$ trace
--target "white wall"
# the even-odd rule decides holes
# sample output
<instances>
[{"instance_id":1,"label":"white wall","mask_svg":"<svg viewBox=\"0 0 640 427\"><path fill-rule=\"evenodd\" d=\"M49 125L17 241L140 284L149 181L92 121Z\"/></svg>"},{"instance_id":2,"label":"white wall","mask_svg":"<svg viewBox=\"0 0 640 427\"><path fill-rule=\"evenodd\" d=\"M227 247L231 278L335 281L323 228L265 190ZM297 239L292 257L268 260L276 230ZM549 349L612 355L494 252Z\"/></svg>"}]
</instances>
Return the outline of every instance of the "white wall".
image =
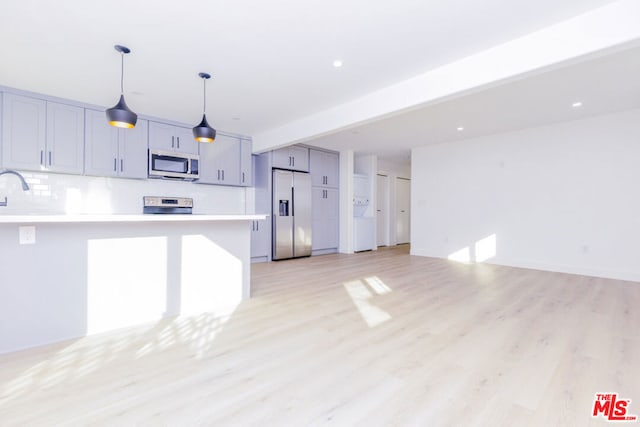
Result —
<instances>
[{"instance_id":1,"label":"white wall","mask_svg":"<svg viewBox=\"0 0 640 427\"><path fill-rule=\"evenodd\" d=\"M340 152L339 169L339 186L340 202L339 207L340 217L339 246L338 251L341 253L353 253L353 198L354 194L353 187L354 163L354 150L343 150Z\"/></svg>"},{"instance_id":2,"label":"white wall","mask_svg":"<svg viewBox=\"0 0 640 427\"><path fill-rule=\"evenodd\" d=\"M0 214L55 214L78 213L135 214L142 213L142 196L190 197L194 199L194 213L221 214L238 214L245 213L245 188L196 184L190 182L153 179L140 180L41 173L24 171L23 174L29 183L31 190L23 193L18 179L10 175L0 177L0 199L8 198L8 207L0 207Z\"/></svg>"},{"instance_id":3,"label":"white wall","mask_svg":"<svg viewBox=\"0 0 640 427\"><path fill-rule=\"evenodd\" d=\"M414 149L412 155L412 254L445 258L452 256L499 264L640 281L640 261L638 245L640 241L640 109L615 114L464 141Z\"/></svg>"}]
</instances>

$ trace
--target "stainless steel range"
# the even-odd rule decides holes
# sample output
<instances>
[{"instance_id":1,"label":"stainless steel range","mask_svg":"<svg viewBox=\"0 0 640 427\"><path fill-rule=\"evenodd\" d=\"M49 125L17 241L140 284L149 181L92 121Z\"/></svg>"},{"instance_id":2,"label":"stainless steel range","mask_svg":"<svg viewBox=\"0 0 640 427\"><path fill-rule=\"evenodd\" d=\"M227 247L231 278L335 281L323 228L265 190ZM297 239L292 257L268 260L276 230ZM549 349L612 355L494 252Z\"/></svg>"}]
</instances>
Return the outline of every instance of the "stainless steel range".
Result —
<instances>
[{"instance_id":1,"label":"stainless steel range","mask_svg":"<svg viewBox=\"0 0 640 427\"><path fill-rule=\"evenodd\" d=\"M175 198L167 197L143 196L143 214L191 214L193 206L193 198L183 198L179 197Z\"/></svg>"}]
</instances>

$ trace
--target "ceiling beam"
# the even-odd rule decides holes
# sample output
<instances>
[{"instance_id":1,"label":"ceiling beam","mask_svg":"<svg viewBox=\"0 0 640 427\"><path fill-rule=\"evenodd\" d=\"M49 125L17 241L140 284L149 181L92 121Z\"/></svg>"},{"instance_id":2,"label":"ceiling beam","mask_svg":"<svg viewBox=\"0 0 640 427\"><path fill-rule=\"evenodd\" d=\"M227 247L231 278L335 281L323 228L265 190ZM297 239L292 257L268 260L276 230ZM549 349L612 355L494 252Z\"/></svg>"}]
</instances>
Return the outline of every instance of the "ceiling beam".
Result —
<instances>
[{"instance_id":1,"label":"ceiling beam","mask_svg":"<svg viewBox=\"0 0 640 427\"><path fill-rule=\"evenodd\" d=\"M581 61L622 49L640 45L640 3L636 0L621 0L503 44L459 60L329 109L253 135L253 150L257 153L300 142L308 142L312 139L440 102Z\"/></svg>"}]
</instances>

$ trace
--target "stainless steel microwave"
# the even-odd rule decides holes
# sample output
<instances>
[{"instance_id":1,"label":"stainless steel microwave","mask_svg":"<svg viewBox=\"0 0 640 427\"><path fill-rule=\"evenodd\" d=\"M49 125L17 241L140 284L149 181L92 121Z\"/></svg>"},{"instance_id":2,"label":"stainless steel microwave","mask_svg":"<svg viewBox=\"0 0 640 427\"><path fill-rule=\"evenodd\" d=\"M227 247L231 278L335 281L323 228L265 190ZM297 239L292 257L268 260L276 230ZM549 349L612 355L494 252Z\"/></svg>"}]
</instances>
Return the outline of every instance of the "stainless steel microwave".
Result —
<instances>
[{"instance_id":1,"label":"stainless steel microwave","mask_svg":"<svg viewBox=\"0 0 640 427\"><path fill-rule=\"evenodd\" d=\"M157 150L149 150L149 177L154 178L167 178L189 180L195 180L199 178L199 156L195 154L180 153Z\"/></svg>"}]
</instances>

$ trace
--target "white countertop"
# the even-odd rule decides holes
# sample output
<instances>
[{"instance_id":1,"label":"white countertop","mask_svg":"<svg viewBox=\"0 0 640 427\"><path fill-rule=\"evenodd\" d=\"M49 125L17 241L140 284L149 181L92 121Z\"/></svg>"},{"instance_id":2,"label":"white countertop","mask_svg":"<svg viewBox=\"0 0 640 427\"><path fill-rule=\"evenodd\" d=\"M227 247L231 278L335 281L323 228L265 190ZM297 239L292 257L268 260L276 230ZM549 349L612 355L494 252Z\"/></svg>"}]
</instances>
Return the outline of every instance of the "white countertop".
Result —
<instances>
[{"instance_id":1,"label":"white countertop","mask_svg":"<svg viewBox=\"0 0 640 427\"><path fill-rule=\"evenodd\" d=\"M121 214L75 214L69 215L57 214L55 215L0 215L0 224L58 223L85 223L108 222L112 223L117 222L201 222L224 221L249 221L266 219L266 215L254 214L222 215L186 214L170 215L172 214Z\"/></svg>"}]
</instances>

